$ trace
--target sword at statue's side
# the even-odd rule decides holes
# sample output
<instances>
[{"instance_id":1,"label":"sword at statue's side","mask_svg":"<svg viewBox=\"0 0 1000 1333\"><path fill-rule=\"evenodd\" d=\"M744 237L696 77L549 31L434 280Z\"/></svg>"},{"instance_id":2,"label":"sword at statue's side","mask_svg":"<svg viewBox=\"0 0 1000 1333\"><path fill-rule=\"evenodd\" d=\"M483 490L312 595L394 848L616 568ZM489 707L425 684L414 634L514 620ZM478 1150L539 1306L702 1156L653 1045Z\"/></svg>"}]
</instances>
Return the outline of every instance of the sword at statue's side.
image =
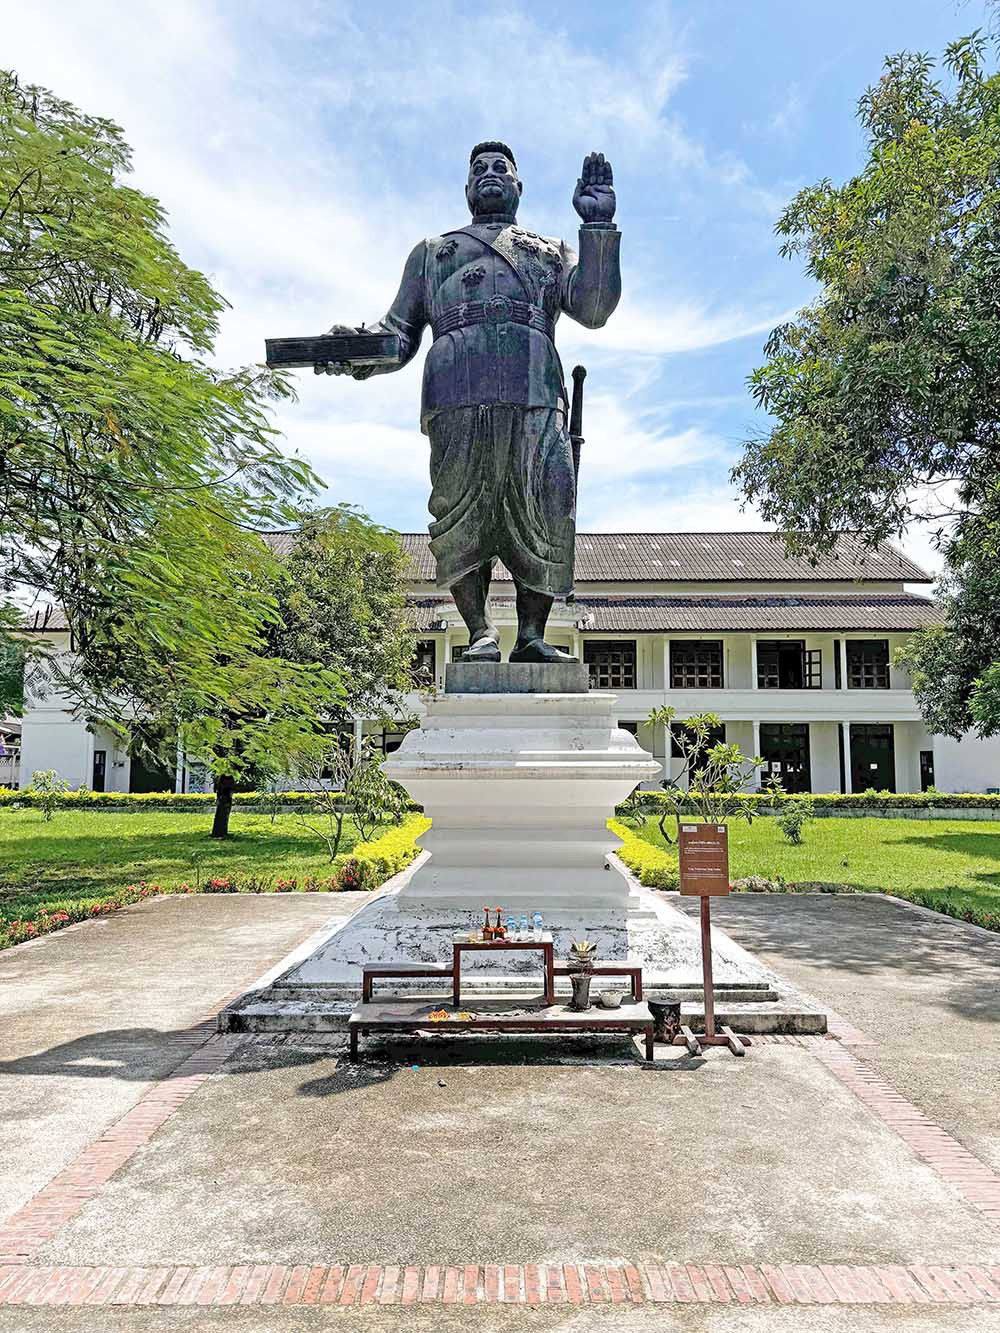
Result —
<instances>
[{"instance_id":1,"label":"sword at statue's side","mask_svg":"<svg viewBox=\"0 0 1000 1333\"><path fill-rule=\"evenodd\" d=\"M572 372L573 387L569 429L572 451L575 481L578 479L581 449L584 439L582 434L583 386L587 371L582 365L576 365Z\"/></svg>"}]
</instances>

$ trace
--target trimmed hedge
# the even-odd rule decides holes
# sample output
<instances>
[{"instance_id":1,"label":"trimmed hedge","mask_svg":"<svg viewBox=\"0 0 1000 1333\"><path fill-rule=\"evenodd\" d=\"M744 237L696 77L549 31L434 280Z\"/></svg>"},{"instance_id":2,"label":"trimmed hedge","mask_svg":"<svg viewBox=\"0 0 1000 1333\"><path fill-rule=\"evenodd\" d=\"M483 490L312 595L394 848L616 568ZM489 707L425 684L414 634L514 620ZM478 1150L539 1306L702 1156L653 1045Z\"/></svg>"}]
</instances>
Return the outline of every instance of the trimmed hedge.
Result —
<instances>
[{"instance_id":1,"label":"trimmed hedge","mask_svg":"<svg viewBox=\"0 0 1000 1333\"><path fill-rule=\"evenodd\" d=\"M47 801L56 809L80 811L88 809L139 812L150 810L168 810L192 812L201 809L211 810L215 803L215 793L178 793L163 792L141 793L95 792L88 789L44 796L28 787L22 790L0 787L0 808L37 808ZM315 792L248 793L234 793L233 806L234 811L270 813L276 805L280 812L288 807L308 809L315 800ZM407 808L410 812L419 812L420 806L408 801Z\"/></svg>"},{"instance_id":2,"label":"trimmed hedge","mask_svg":"<svg viewBox=\"0 0 1000 1333\"><path fill-rule=\"evenodd\" d=\"M328 877L272 877L255 872L213 877L200 884L185 882L169 885L140 883L128 885L97 897L68 900L40 909L26 918L10 921L0 918L0 950L33 939L79 921L108 914L155 896L177 894L331 892L376 888L408 865L417 855L416 839L430 827L430 820L421 815L409 814L400 825L392 827L370 842L357 844L352 851L337 858Z\"/></svg>"},{"instance_id":3,"label":"trimmed hedge","mask_svg":"<svg viewBox=\"0 0 1000 1333\"><path fill-rule=\"evenodd\" d=\"M29 788L21 790L0 787L0 807L37 807L49 799L55 809L103 809L124 812L150 810L192 811L211 808L215 801L215 793L130 793L75 791L45 797ZM980 793L911 793L866 792L850 794L786 794L783 799L790 802L805 798L812 801L817 815L834 814L839 810L861 810L872 813L884 810L957 809L987 809L1000 813L1000 796ZM316 796L310 792L282 792L277 801L274 793L247 792L234 794L234 811L269 813L274 805L307 809ZM664 792L649 791L641 793L641 807L646 813L657 814L671 801ZM741 799L768 811L772 803L768 793L742 794ZM418 813L422 807L410 801L406 809ZM615 813L624 812L620 805ZM690 812L682 806L682 813Z\"/></svg>"},{"instance_id":4,"label":"trimmed hedge","mask_svg":"<svg viewBox=\"0 0 1000 1333\"><path fill-rule=\"evenodd\" d=\"M634 830L618 820L613 819L608 822L608 829L623 840L623 845L616 849L616 854L644 886L675 891L680 886L676 856L647 842L636 834Z\"/></svg>"},{"instance_id":5,"label":"trimmed hedge","mask_svg":"<svg viewBox=\"0 0 1000 1333\"><path fill-rule=\"evenodd\" d=\"M861 810L876 814L881 810L906 809L910 810L975 808L995 810L1000 814L1000 796L980 793L892 793L884 791L847 794L836 793L820 794L811 793L785 794L782 801L810 800L814 804L816 814L835 813L839 810ZM642 793L642 809L647 813L658 815L665 805L672 805L671 799L663 792L650 791ZM763 814L772 807L772 799L768 793L740 793L741 801L760 806ZM695 813L693 806L688 808L685 803L681 813Z\"/></svg>"}]
</instances>

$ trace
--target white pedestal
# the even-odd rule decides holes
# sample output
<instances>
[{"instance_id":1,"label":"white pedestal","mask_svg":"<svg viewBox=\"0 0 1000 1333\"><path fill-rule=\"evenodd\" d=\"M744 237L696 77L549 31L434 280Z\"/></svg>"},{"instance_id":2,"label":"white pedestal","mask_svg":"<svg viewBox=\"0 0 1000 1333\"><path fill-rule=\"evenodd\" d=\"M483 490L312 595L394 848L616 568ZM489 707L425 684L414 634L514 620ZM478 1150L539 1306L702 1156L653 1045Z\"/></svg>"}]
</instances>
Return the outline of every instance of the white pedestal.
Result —
<instances>
[{"instance_id":1,"label":"white pedestal","mask_svg":"<svg viewBox=\"0 0 1000 1333\"><path fill-rule=\"evenodd\" d=\"M445 693L431 702L421 728L408 733L400 748L382 766L387 775L400 783L434 821L421 843L431 856L399 893L399 902L480 910L483 904L501 904L505 910L624 907L629 891L624 879L606 868L606 855L621 843L605 826L617 803L625 799L636 785L655 776L662 769L616 721L616 694L595 691L574 693Z\"/></svg>"}]
</instances>

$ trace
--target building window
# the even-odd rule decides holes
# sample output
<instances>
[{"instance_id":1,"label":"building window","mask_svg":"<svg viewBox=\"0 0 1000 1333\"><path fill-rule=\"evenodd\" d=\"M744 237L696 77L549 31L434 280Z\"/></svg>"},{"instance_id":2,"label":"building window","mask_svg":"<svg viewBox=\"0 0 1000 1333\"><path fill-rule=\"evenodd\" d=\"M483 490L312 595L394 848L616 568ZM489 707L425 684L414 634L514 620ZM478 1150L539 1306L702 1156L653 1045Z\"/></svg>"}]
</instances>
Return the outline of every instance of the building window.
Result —
<instances>
[{"instance_id":1,"label":"building window","mask_svg":"<svg viewBox=\"0 0 1000 1333\"><path fill-rule=\"evenodd\" d=\"M723 650L721 641L670 641L670 684L672 689L721 689L723 685Z\"/></svg>"},{"instance_id":2,"label":"building window","mask_svg":"<svg viewBox=\"0 0 1000 1333\"><path fill-rule=\"evenodd\" d=\"M416 642L412 665L412 673L415 681L425 684L434 684L436 676L436 644L434 640L420 640Z\"/></svg>"},{"instance_id":3,"label":"building window","mask_svg":"<svg viewBox=\"0 0 1000 1333\"><path fill-rule=\"evenodd\" d=\"M703 755L718 744L724 744L726 740L726 729L724 724L716 727L709 727L704 746L699 747L699 753L693 758L693 766L696 768L703 763ZM670 728L670 753L672 758L679 759L685 758L677 738L680 731L688 729L684 722L674 722Z\"/></svg>"},{"instance_id":4,"label":"building window","mask_svg":"<svg viewBox=\"0 0 1000 1333\"><path fill-rule=\"evenodd\" d=\"M467 642L462 644L452 644L451 651L451 662L457 662L461 661L465 652L469 646Z\"/></svg>"},{"instance_id":5,"label":"building window","mask_svg":"<svg viewBox=\"0 0 1000 1333\"><path fill-rule=\"evenodd\" d=\"M761 776L762 784L769 778L780 780L785 791L792 793L811 791L809 724L782 724L760 723L760 756L764 761Z\"/></svg>"},{"instance_id":6,"label":"building window","mask_svg":"<svg viewBox=\"0 0 1000 1333\"><path fill-rule=\"evenodd\" d=\"M888 689L890 684L889 673L889 649L887 640L873 640L869 641L847 641L846 645L848 688L855 689Z\"/></svg>"},{"instance_id":7,"label":"building window","mask_svg":"<svg viewBox=\"0 0 1000 1333\"><path fill-rule=\"evenodd\" d=\"M933 750L921 750L919 754L921 790L925 792L934 786L934 757Z\"/></svg>"},{"instance_id":8,"label":"building window","mask_svg":"<svg viewBox=\"0 0 1000 1333\"><path fill-rule=\"evenodd\" d=\"M589 669L591 687L601 689L636 689L636 641L614 641L594 640L584 642L584 661Z\"/></svg>"},{"instance_id":9,"label":"building window","mask_svg":"<svg viewBox=\"0 0 1000 1333\"><path fill-rule=\"evenodd\" d=\"M757 688L762 689L805 689L820 688L822 683L822 655L819 649L806 649L803 641L768 641L758 640L756 646L757 668Z\"/></svg>"}]
</instances>

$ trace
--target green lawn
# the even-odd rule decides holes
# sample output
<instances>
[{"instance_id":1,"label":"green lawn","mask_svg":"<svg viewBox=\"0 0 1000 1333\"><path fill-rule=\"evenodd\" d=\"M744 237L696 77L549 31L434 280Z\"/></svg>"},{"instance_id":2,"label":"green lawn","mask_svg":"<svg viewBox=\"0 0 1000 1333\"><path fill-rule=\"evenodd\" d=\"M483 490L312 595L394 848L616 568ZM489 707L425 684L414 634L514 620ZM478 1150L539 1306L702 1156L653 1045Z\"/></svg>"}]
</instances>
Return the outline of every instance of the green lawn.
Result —
<instances>
[{"instance_id":1,"label":"green lawn","mask_svg":"<svg viewBox=\"0 0 1000 1333\"><path fill-rule=\"evenodd\" d=\"M273 823L268 815L232 814L230 839L222 841L209 838L212 810L195 813L155 812L128 813L56 811L48 823L37 810L1 810L0 815L0 917L12 919L43 906L51 907L67 900L92 897L139 880L168 883L202 881L214 876L248 871L277 876L300 877L311 874L327 878L332 872L325 846L292 815L277 816ZM347 852L358 840L358 833L348 820L339 852Z\"/></svg>"},{"instance_id":2,"label":"green lawn","mask_svg":"<svg viewBox=\"0 0 1000 1333\"><path fill-rule=\"evenodd\" d=\"M886 891L932 904L935 897L945 897L952 908L970 907L981 913L1000 913L1000 823L939 820L819 818L805 825L803 845L789 845L772 818L762 817L749 826L736 820L729 824L731 871L733 879L754 875L800 882L846 883L861 889ZM655 820L637 833L655 847L664 847Z\"/></svg>"}]
</instances>

